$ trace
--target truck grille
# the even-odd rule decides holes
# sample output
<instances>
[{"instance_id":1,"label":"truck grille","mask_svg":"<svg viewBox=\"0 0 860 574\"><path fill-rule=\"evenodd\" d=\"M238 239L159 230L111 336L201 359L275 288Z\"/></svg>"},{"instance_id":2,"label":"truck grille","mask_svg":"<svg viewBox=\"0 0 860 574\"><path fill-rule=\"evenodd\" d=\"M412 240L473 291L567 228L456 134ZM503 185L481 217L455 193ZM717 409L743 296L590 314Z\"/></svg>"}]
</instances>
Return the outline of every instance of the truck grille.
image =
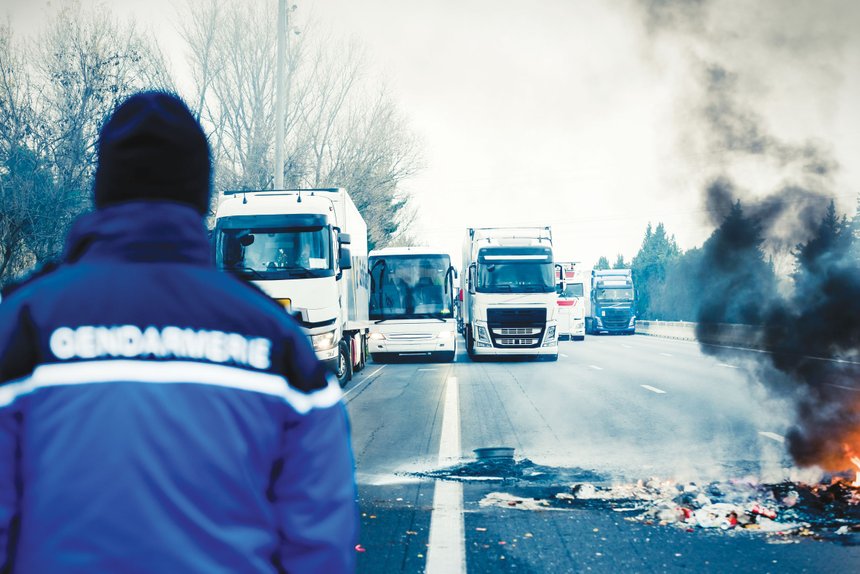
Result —
<instances>
[{"instance_id":1,"label":"truck grille","mask_svg":"<svg viewBox=\"0 0 860 574\"><path fill-rule=\"evenodd\" d=\"M541 332L541 328L533 328L530 327L526 328L501 328L493 329L493 332L498 335L508 336L519 335L533 335L537 334Z\"/></svg>"},{"instance_id":2,"label":"truck grille","mask_svg":"<svg viewBox=\"0 0 860 574\"><path fill-rule=\"evenodd\" d=\"M608 329L625 329L628 327L631 316L631 312L627 309L606 309L603 321L604 326Z\"/></svg>"},{"instance_id":3,"label":"truck grille","mask_svg":"<svg viewBox=\"0 0 860 574\"><path fill-rule=\"evenodd\" d=\"M505 338L496 338L495 342L497 346L516 347L529 347L536 346L540 341L540 339L535 339Z\"/></svg>"},{"instance_id":4,"label":"truck grille","mask_svg":"<svg viewBox=\"0 0 860 574\"><path fill-rule=\"evenodd\" d=\"M492 341L495 347L518 348L534 348L539 346L543 338L547 315L547 308L489 308L487 312L488 325Z\"/></svg>"},{"instance_id":5,"label":"truck grille","mask_svg":"<svg viewBox=\"0 0 860 574\"><path fill-rule=\"evenodd\" d=\"M423 340L427 340L435 338L435 335L431 333L410 333L390 333L386 334L386 338L390 340L403 341Z\"/></svg>"}]
</instances>

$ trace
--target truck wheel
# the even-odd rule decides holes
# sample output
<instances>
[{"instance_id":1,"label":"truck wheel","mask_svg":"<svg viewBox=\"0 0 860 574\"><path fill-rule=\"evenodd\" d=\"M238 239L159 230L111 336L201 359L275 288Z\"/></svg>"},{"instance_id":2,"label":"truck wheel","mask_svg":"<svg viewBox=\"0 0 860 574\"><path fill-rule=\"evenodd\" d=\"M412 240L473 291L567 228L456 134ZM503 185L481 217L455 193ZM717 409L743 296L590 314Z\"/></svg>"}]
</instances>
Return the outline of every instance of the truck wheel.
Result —
<instances>
[{"instance_id":1,"label":"truck wheel","mask_svg":"<svg viewBox=\"0 0 860 574\"><path fill-rule=\"evenodd\" d=\"M350 346L347 340L345 338L341 340L339 347L338 364L336 376L342 389L344 388L351 378L352 374L352 359L350 353Z\"/></svg>"}]
</instances>

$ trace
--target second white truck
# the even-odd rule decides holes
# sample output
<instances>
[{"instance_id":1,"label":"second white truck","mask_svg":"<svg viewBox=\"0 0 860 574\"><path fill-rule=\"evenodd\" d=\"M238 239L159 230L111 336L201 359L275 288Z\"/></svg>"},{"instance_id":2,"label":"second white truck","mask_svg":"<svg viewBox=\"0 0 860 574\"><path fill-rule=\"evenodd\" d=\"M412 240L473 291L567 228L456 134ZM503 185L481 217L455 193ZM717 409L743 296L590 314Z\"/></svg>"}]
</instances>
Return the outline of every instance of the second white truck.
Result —
<instances>
[{"instance_id":1,"label":"second white truck","mask_svg":"<svg viewBox=\"0 0 860 574\"><path fill-rule=\"evenodd\" d=\"M531 356L555 361L558 357L558 323L557 288L563 287L564 281L560 266L555 266L552 245L552 233L549 227L534 228L469 228L464 241L461 280L464 296L461 308L467 351L470 357L503 356Z\"/></svg>"}]
</instances>

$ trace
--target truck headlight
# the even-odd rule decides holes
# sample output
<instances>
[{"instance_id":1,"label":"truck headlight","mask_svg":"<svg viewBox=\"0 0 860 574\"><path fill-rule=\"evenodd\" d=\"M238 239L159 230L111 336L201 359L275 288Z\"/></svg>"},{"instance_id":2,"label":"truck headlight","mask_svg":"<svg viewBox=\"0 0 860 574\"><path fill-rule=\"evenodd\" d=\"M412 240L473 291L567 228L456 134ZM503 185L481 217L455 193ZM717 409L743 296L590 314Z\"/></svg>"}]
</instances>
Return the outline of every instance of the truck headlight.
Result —
<instances>
[{"instance_id":1,"label":"truck headlight","mask_svg":"<svg viewBox=\"0 0 860 574\"><path fill-rule=\"evenodd\" d=\"M556 326L553 325L548 328L547 332L543 346L551 346L555 344L556 334Z\"/></svg>"},{"instance_id":2,"label":"truck headlight","mask_svg":"<svg viewBox=\"0 0 860 574\"><path fill-rule=\"evenodd\" d=\"M380 332L372 332L371 334L370 332L368 339L371 340L385 340L386 338L384 334Z\"/></svg>"},{"instance_id":3,"label":"truck headlight","mask_svg":"<svg viewBox=\"0 0 860 574\"><path fill-rule=\"evenodd\" d=\"M477 329L478 340L483 342L490 343L490 339L488 334L486 330L483 326L478 326Z\"/></svg>"},{"instance_id":4,"label":"truck headlight","mask_svg":"<svg viewBox=\"0 0 860 574\"><path fill-rule=\"evenodd\" d=\"M336 331L330 331L328 332L311 335L312 344L315 351L326 351L332 349L336 344Z\"/></svg>"},{"instance_id":5,"label":"truck headlight","mask_svg":"<svg viewBox=\"0 0 860 574\"><path fill-rule=\"evenodd\" d=\"M443 331L439 333L438 332L437 338L442 339L453 339L455 334L454 331Z\"/></svg>"},{"instance_id":6,"label":"truck headlight","mask_svg":"<svg viewBox=\"0 0 860 574\"><path fill-rule=\"evenodd\" d=\"M631 328L635 327L635 323L636 317L634 316L630 318L629 327Z\"/></svg>"}]
</instances>

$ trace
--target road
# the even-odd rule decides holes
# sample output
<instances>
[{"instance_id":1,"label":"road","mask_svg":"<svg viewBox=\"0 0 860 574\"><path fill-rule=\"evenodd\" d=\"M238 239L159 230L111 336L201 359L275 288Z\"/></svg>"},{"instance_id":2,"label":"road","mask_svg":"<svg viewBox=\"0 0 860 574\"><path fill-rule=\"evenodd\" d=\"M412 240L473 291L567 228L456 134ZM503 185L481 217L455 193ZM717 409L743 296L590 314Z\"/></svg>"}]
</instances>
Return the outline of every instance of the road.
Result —
<instances>
[{"instance_id":1,"label":"road","mask_svg":"<svg viewBox=\"0 0 860 574\"><path fill-rule=\"evenodd\" d=\"M359 571L369 573L408 572L534 572L815 572L856 571L860 565L860 545L714 529L686 529L633 520L603 503L560 505L554 494L569 491L570 483L625 484L653 478L702 484L752 476L778 482L789 465L781 439L790 422L788 405L749 380L757 359L752 352L729 361L704 355L697 344L635 335L631 337L589 337L583 342L562 342L559 362L472 362L462 355L452 364L415 362L380 365L372 363L344 389L351 420L362 518ZM485 466L475 473L474 448L512 446L519 463L494 469L506 480L449 480L445 474L487 474ZM552 508L522 509L540 499ZM529 478L510 478L524 469Z\"/></svg>"}]
</instances>

